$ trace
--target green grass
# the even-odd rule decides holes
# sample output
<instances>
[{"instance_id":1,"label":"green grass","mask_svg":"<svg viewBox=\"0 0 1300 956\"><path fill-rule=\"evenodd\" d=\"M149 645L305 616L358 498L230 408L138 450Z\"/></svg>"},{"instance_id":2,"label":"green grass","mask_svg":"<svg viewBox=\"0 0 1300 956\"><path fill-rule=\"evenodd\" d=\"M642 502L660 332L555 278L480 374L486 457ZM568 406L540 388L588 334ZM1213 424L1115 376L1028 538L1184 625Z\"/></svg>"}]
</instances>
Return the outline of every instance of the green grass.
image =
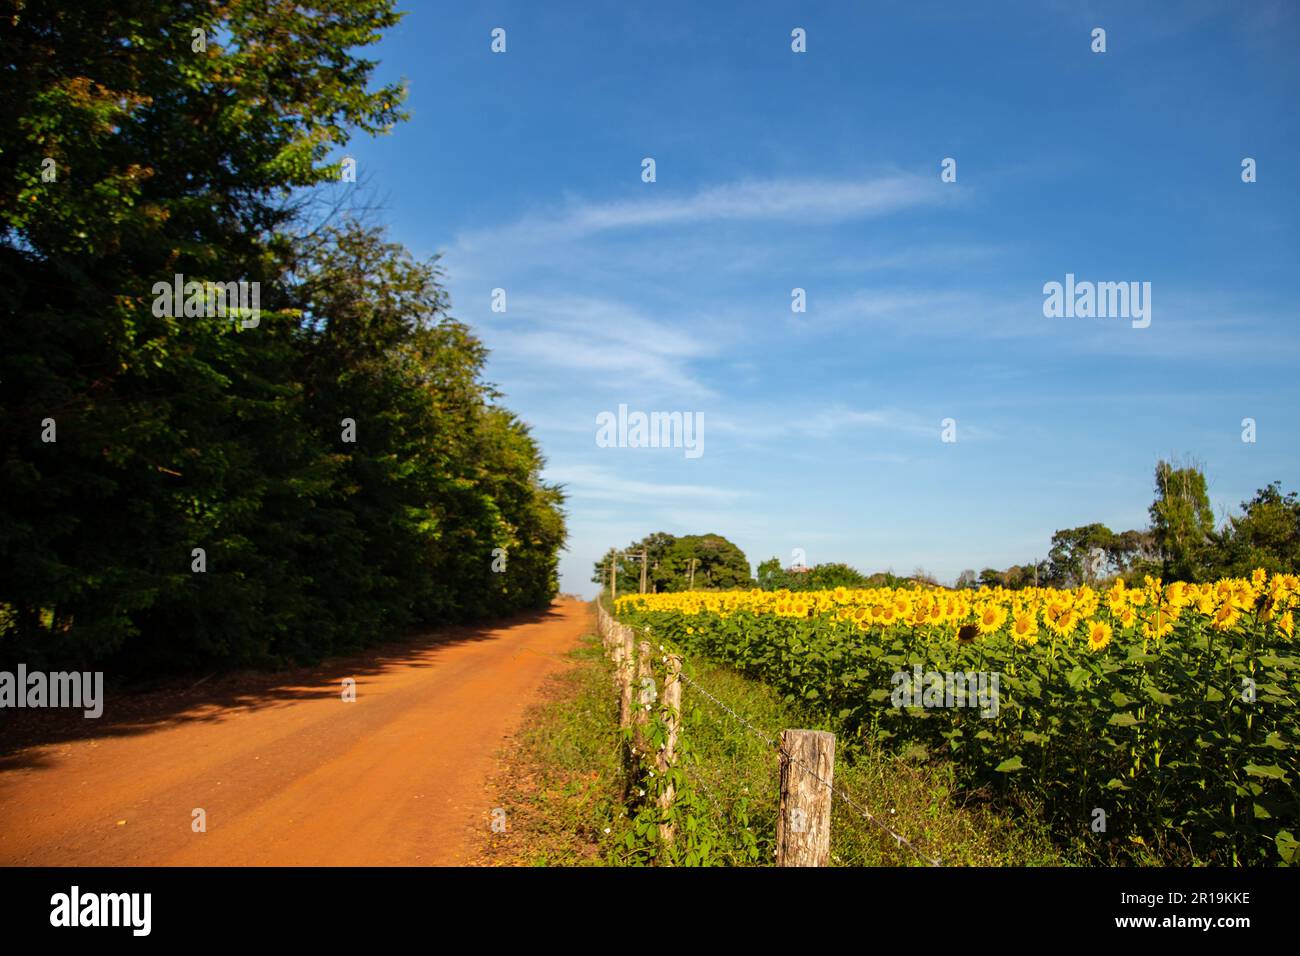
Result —
<instances>
[{"instance_id":1,"label":"green grass","mask_svg":"<svg viewBox=\"0 0 1300 956\"><path fill-rule=\"evenodd\" d=\"M903 835L929 857L936 857L945 865L1016 866L1063 864L1044 826L1026 814L1012 814L956 795L950 770L943 762L919 763L882 752L855 747L837 739L833 786L882 823ZM686 768L722 830L739 814L747 817L764 863L774 859L776 821L779 803L779 765L776 751L688 683L683 698L684 734L690 734L693 757ZM773 689L721 665L697 660L690 666L695 682L770 738L789 728L823 730L830 728L795 705L784 702ZM882 866L927 865L921 858L838 797L833 801L831 864L837 866Z\"/></svg>"},{"instance_id":2,"label":"green grass","mask_svg":"<svg viewBox=\"0 0 1300 956\"><path fill-rule=\"evenodd\" d=\"M622 770L617 705L612 678L598 638L591 634L569 655L575 666L549 679L543 693L545 700L527 711L521 731L505 752L495 783L495 804L506 811L506 832L488 833L482 862L491 865L571 866L604 865L607 860L616 818L622 815Z\"/></svg>"},{"instance_id":3,"label":"green grass","mask_svg":"<svg viewBox=\"0 0 1300 956\"><path fill-rule=\"evenodd\" d=\"M498 774L496 801L506 812L507 832L489 833L483 862L495 865L577 866L634 864L642 857L629 847L632 822L624 796L624 771L613 675L598 638L589 635L571 656L575 666L548 682L545 701L531 709ZM1065 860L1029 806L1017 813L956 792L950 770L942 761L919 762L837 741L834 786L945 865L1019 866L1064 864ZM773 862L779 786L777 753L687 682L684 689L682 736L690 741L683 765L717 839L708 860L728 866ZM770 687L742 676L723 665L697 660L689 664L687 673L710 693L770 737L787 728L828 729L796 705L784 702ZM924 865L924 861L838 798L833 803L831 864L838 866Z\"/></svg>"}]
</instances>

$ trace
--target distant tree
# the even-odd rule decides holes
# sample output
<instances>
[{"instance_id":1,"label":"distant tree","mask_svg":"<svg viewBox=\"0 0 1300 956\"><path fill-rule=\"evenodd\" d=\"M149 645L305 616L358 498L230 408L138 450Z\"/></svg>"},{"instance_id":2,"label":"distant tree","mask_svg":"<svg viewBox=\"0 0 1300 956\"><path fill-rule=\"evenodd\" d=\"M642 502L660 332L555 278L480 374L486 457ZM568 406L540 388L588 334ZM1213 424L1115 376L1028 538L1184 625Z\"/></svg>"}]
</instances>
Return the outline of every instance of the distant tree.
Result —
<instances>
[{"instance_id":1,"label":"distant tree","mask_svg":"<svg viewBox=\"0 0 1300 956\"><path fill-rule=\"evenodd\" d=\"M1276 573L1295 573L1300 570L1300 502L1295 491L1283 495L1279 483L1275 482L1256 493L1253 499L1242 503L1242 515L1231 517L1221 532L1213 536L1215 550L1213 571L1216 575L1245 576L1258 567Z\"/></svg>"},{"instance_id":2,"label":"distant tree","mask_svg":"<svg viewBox=\"0 0 1300 956\"><path fill-rule=\"evenodd\" d=\"M971 589L977 586L978 580L974 569L966 569L961 572L956 579L955 586L958 589Z\"/></svg>"},{"instance_id":3,"label":"distant tree","mask_svg":"<svg viewBox=\"0 0 1300 956\"><path fill-rule=\"evenodd\" d=\"M661 593L685 591L691 586L693 569L693 587L697 590L723 589L753 586L748 560L740 548L721 535L709 534L677 537L665 532L655 532L617 552L619 570L617 579L619 594L637 593L640 586L640 562L643 549L647 562L647 591ZM610 550L595 564L591 581L608 586L609 563L615 552Z\"/></svg>"},{"instance_id":4,"label":"distant tree","mask_svg":"<svg viewBox=\"0 0 1300 956\"><path fill-rule=\"evenodd\" d=\"M930 586L937 586L938 582L934 575L923 568L919 566L913 570L911 577L913 581Z\"/></svg>"},{"instance_id":5,"label":"distant tree","mask_svg":"<svg viewBox=\"0 0 1300 956\"><path fill-rule=\"evenodd\" d=\"M855 568L843 562L828 562L805 568L783 568L778 558L773 557L759 564L756 580L758 586L764 590L782 590L798 591L832 589L838 587L864 587L868 579Z\"/></svg>"},{"instance_id":6,"label":"distant tree","mask_svg":"<svg viewBox=\"0 0 1300 956\"><path fill-rule=\"evenodd\" d=\"M1066 587L1095 583L1106 577L1109 569L1107 557L1114 535L1104 524L1094 523L1076 528L1059 530L1053 535L1048 557L1049 577L1054 585Z\"/></svg>"},{"instance_id":7,"label":"distant tree","mask_svg":"<svg viewBox=\"0 0 1300 956\"><path fill-rule=\"evenodd\" d=\"M672 550L677 540L673 535L663 532L654 532L637 541L632 542L622 549L611 549L595 564L591 580L607 588L609 583L609 566L612 559L617 559L617 587L620 595L639 592L641 575L641 556L644 549L647 563L647 590L652 593L685 590L685 584L675 573L671 558Z\"/></svg>"},{"instance_id":8,"label":"distant tree","mask_svg":"<svg viewBox=\"0 0 1300 956\"><path fill-rule=\"evenodd\" d=\"M1156 497L1150 508L1151 530L1161 563L1162 576L1166 580L1202 580L1206 573L1207 545L1215 526L1203 471L1195 465L1180 467L1162 460L1155 468L1155 485Z\"/></svg>"},{"instance_id":9,"label":"distant tree","mask_svg":"<svg viewBox=\"0 0 1300 956\"><path fill-rule=\"evenodd\" d=\"M1127 578L1134 577L1140 581L1144 575L1157 573L1158 553L1153 533L1148 530L1129 530L1113 535L1106 549L1108 562L1114 572Z\"/></svg>"},{"instance_id":10,"label":"distant tree","mask_svg":"<svg viewBox=\"0 0 1300 956\"><path fill-rule=\"evenodd\" d=\"M685 536L678 538L670 550L669 558L677 572L678 579L684 583L688 578L690 562L695 559L694 589L727 589L752 587L754 583L747 557L739 547L721 535L713 534Z\"/></svg>"},{"instance_id":11,"label":"distant tree","mask_svg":"<svg viewBox=\"0 0 1300 956\"><path fill-rule=\"evenodd\" d=\"M864 586L878 588L896 588L903 587L908 583L908 579L894 574L891 570L877 572L867 576L864 582Z\"/></svg>"},{"instance_id":12,"label":"distant tree","mask_svg":"<svg viewBox=\"0 0 1300 956\"><path fill-rule=\"evenodd\" d=\"M807 579L807 587L811 590L830 589L838 587L861 587L866 579L858 570L845 563L832 562L815 565L802 576Z\"/></svg>"},{"instance_id":13,"label":"distant tree","mask_svg":"<svg viewBox=\"0 0 1300 956\"><path fill-rule=\"evenodd\" d=\"M773 591L789 587L788 576L780 561L776 556L759 563L756 572L756 583L759 588L766 591Z\"/></svg>"},{"instance_id":14,"label":"distant tree","mask_svg":"<svg viewBox=\"0 0 1300 956\"><path fill-rule=\"evenodd\" d=\"M1002 573L1003 585L1010 589L1018 589L1033 586L1034 570L1032 566L1013 565Z\"/></svg>"}]
</instances>

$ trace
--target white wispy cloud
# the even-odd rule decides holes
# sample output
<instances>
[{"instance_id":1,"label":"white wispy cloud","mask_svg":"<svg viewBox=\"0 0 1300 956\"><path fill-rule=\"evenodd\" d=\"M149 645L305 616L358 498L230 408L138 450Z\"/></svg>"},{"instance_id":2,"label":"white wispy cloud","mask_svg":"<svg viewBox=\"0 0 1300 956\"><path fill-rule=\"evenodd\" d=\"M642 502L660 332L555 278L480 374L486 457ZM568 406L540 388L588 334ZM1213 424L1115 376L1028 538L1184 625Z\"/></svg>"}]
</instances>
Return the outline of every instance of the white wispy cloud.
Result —
<instances>
[{"instance_id":1,"label":"white wispy cloud","mask_svg":"<svg viewBox=\"0 0 1300 956\"><path fill-rule=\"evenodd\" d=\"M655 482L622 476L611 470L583 464L547 467L544 476L546 480L565 484L572 496L590 499L643 503L648 500L659 502L676 502L689 501L724 504L752 496L751 491L709 485Z\"/></svg>"},{"instance_id":2,"label":"white wispy cloud","mask_svg":"<svg viewBox=\"0 0 1300 956\"><path fill-rule=\"evenodd\" d=\"M652 318L623 302L609 298L560 295L529 294L510 299L510 322L487 322L482 333L498 359L522 364L553 376L555 372L579 372L595 377L602 386L623 385L639 389L652 385L658 391L699 399L714 393L690 372L691 363L715 355L719 347L695 331L687 331L679 320L673 322Z\"/></svg>"},{"instance_id":3,"label":"white wispy cloud","mask_svg":"<svg viewBox=\"0 0 1300 956\"><path fill-rule=\"evenodd\" d=\"M914 415L887 408L873 409L857 409L837 404L820 408L797 411L773 408L755 409L751 414L743 416L715 416L709 425L716 432L757 440L787 439L794 436L828 438L842 431L858 429L880 429L919 434L937 434L937 427L929 427Z\"/></svg>"},{"instance_id":4,"label":"white wispy cloud","mask_svg":"<svg viewBox=\"0 0 1300 956\"><path fill-rule=\"evenodd\" d=\"M827 224L885 215L908 208L952 201L962 194L940 183L937 176L914 173L895 173L860 179L749 179L703 187L688 195L677 196L663 183L645 184L641 187L656 194L641 199L604 201L571 200L557 209L532 213L511 224L466 232L457 237L451 257L506 247L543 244L576 239L611 231L729 222L757 222Z\"/></svg>"}]
</instances>

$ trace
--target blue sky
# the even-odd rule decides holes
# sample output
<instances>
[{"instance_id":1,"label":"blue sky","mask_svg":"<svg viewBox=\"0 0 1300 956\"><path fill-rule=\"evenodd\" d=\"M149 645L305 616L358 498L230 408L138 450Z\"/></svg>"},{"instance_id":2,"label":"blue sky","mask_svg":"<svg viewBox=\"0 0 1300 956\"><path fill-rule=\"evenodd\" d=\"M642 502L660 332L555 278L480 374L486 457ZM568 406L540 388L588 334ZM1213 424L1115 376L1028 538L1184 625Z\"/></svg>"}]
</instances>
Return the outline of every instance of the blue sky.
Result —
<instances>
[{"instance_id":1,"label":"blue sky","mask_svg":"<svg viewBox=\"0 0 1300 956\"><path fill-rule=\"evenodd\" d=\"M591 563L608 548L654 531L726 534L756 562L803 548L809 562L846 561L866 571L926 569L949 582L965 567L1004 566L1045 555L1053 530L1100 520L1116 530L1146 526L1157 458L1199 459L1221 516L1273 479L1297 489L1300 232L1300 6L1288 2L783 4L771 3L424 4L411 1L403 24L374 49L380 80L407 79L412 118L388 136L351 145L364 191L396 238L422 257L441 252L454 310L493 350L487 373L544 445L548 477L568 486L571 541L561 563L563 589L591 595ZM1151 327L1139 330L1122 318L1044 318L1044 282L1078 280L1151 282ZM703 413L704 454L690 459L678 448L598 448L595 416L618 409ZM1256 159L1258 182L1241 182L1242 158ZM957 160L957 182L940 182L943 158ZM491 311L491 289L506 289L507 313ZM791 52L793 28L807 30L807 53ZM1092 28L1106 29L1106 53L1090 51ZM807 312L791 312L792 288L806 289ZM506 53L490 52L493 28L506 29ZM1257 420L1257 442L1241 441L1243 417ZM657 182L642 183L642 158L655 158ZM942 419L956 420L956 442L941 442Z\"/></svg>"}]
</instances>

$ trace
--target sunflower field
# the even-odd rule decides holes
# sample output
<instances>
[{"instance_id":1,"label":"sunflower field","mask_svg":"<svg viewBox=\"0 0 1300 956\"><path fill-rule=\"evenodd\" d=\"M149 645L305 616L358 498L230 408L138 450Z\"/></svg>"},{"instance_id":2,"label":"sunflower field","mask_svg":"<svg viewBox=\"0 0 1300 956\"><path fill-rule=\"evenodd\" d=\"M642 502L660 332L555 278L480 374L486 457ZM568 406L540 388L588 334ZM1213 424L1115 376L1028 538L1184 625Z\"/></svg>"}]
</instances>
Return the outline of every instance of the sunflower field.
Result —
<instances>
[{"instance_id":1,"label":"sunflower field","mask_svg":"<svg viewBox=\"0 0 1300 956\"><path fill-rule=\"evenodd\" d=\"M1033 799L1065 842L1097 841L1144 859L1142 847L1163 860L1238 865L1298 863L1295 825L1300 812L1300 693L1295 618L1300 602L1300 578L1257 571L1250 577L1197 584L1149 579L1139 588L1118 581L1106 589L951 590L920 586L797 592L694 592L620 597L615 608L621 620L648 627L664 643L729 665L828 715L842 737L857 745L886 746L954 761L964 786L1006 797ZM900 675L992 674L995 707L953 706L952 694L899 699Z\"/></svg>"}]
</instances>

